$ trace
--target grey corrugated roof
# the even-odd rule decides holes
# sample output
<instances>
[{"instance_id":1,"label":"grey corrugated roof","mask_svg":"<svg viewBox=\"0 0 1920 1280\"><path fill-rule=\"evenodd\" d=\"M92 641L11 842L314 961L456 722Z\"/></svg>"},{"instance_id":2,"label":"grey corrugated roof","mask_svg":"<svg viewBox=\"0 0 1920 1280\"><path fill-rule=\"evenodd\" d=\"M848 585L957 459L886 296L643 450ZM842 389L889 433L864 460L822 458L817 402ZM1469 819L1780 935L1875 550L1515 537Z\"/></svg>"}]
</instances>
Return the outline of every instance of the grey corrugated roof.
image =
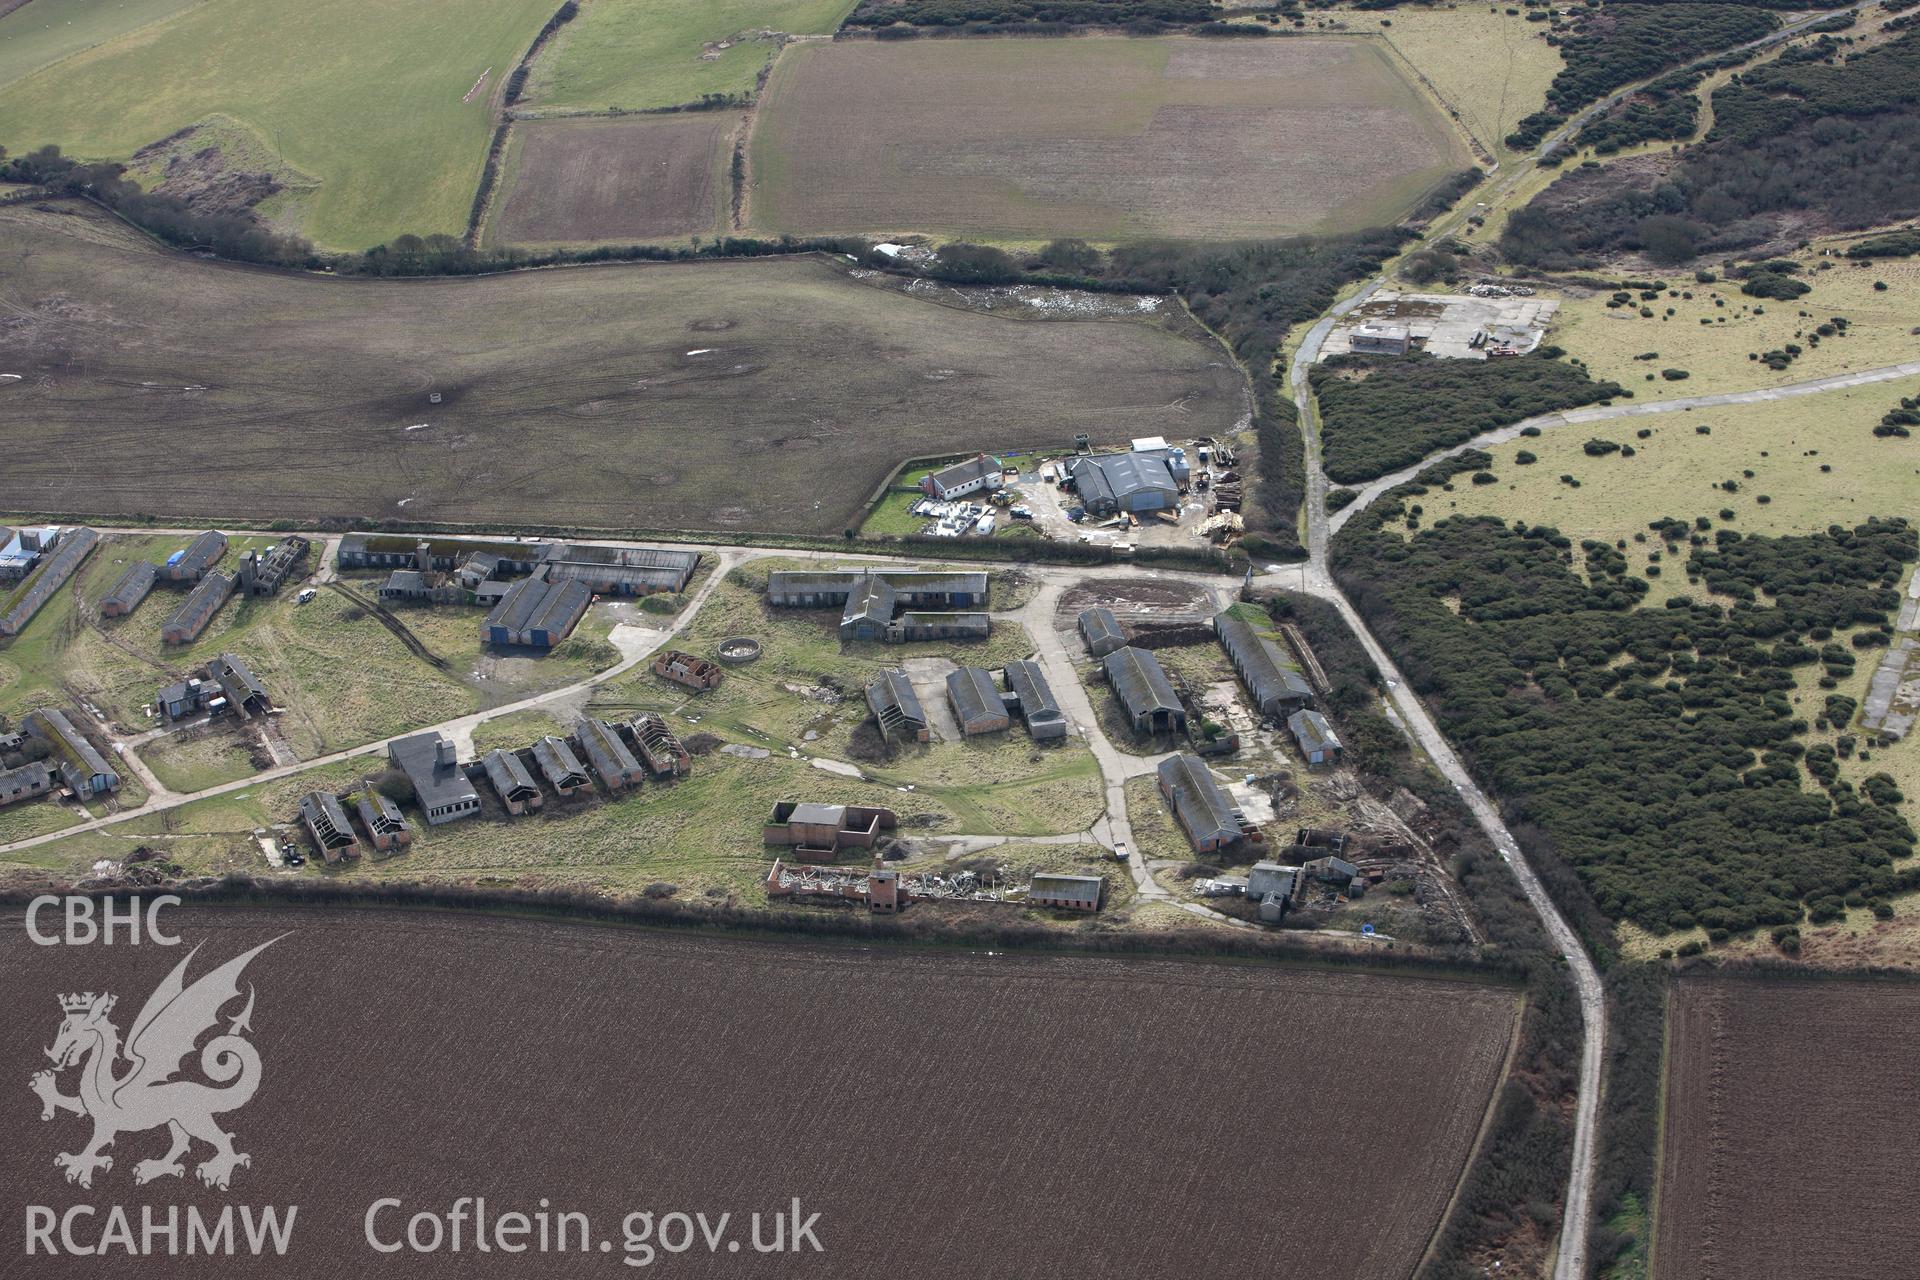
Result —
<instances>
[{"instance_id":1,"label":"grey corrugated roof","mask_svg":"<svg viewBox=\"0 0 1920 1280\"><path fill-rule=\"evenodd\" d=\"M397 805L389 797L369 787L361 790L354 796L356 808L363 822L376 833L402 828L406 825L404 817Z\"/></svg>"},{"instance_id":2,"label":"grey corrugated roof","mask_svg":"<svg viewBox=\"0 0 1920 1280\"><path fill-rule=\"evenodd\" d=\"M603 721L589 717L583 717L575 724L575 733L595 770L605 779L642 772L640 764L612 726Z\"/></svg>"},{"instance_id":3,"label":"grey corrugated roof","mask_svg":"<svg viewBox=\"0 0 1920 1280\"><path fill-rule=\"evenodd\" d=\"M591 593L585 585L578 581L568 581L557 584L543 584L548 588L538 604L528 625L529 630L555 631L568 629L591 602Z\"/></svg>"},{"instance_id":4,"label":"grey corrugated roof","mask_svg":"<svg viewBox=\"0 0 1920 1280\"><path fill-rule=\"evenodd\" d=\"M1151 653L1133 646L1126 646L1112 652L1102 659L1107 678L1132 718L1139 719L1157 710L1179 711L1183 709L1177 695L1161 664Z\"/></svg>"},{"instance_id":5,"label":"grey corrugated roof","mask_svg":"<svg viewBox=\"0 0 1920 1280\"><path fill-rule=\"evenodd\" d=\"M564 740L552 735L541 737L533 746L533 754L548 781L556 787L583 784L590 781L584 767Z\"/></svg>"},{"instance_id":6,"label":"grey corrugated roof","mask_svg":"<svg viewBox=\"0 0 1920 1280\"><path fill-rule=\"evenodd\" d=\"M537 786L517 753L496 749L484 756L483 764L492 783L503 797L508 797L517 790L537 792Z\"/></svg>"},{"instance_id":7,"label":"grey corrugated roof","mask_svg":"<svg viewBox=\"0 0 1920 1280\"><path fill-rule=\"evenodd\" d=\"M1216 634L1248 688L1254 702L1263 714L1272 714L1282 706L1312 700L1312 687L1273 641L1260 634L1249 622L1229 611L1223 611L1212 618Z\"/></svg>"},{"instance_id":8,"label":"grey corrugated roof","mask_svg":"<svg viewBox=\"0 0 1920 1280\"><path fill-rule=\"evenodd\" d=\"M196 536L184 551L180 559L171 567L184 574L198 574L220 559L226 548L227 539L223 533L213 530L208 530Z\"/></svg>"},{"instance_id":9,"label":"grey corrugated roof","mask_svg":"<svg viewBox=\"0 0 1920 1280\"><path fill-rule=\"evenodd\" d=\"M149 561L135 561L127 567L110 591L102 599L102 604L116 603L129 610L140 603L150 591L155 583L158 572L157 567Z\"/></svg>"},{"instance_id":10,"label":"grey corrugated roof","mask_svg":"<svg viewBox=\"0 0 1920 1280\"><path fill-rule=\"evenodd\" d=\"M1006 714L1005 705L990 673L979 667L962 667L947 676L946 683L949 699L953 702L956 713L963 722L981 717L1002 716Z\"/></svg>"},{"instance_id":11,"label":"grey corrugated roof","mask_svg":"<svg viewBox=\"0 0 1920 1280\"><path fill-rule=\"evenodd\" d=\"M1124 644L1126 640L1125 633L1112 611L1104 606L1095 606L1081 612L1077 618L1084 638L1090 643L1103 639L1114 639Z\"/></svg>"},{"instance_id":12,"label":"grey corrugated roof","mask_svg":"<svg viewBox=\"0 0 1920 1280\"><path fill-rule=\"evenodd\" d=\"M896 591L881 575L869 575L863 583L856 584L848 596L842 620L842 626L860 620L875 622L883 626L890 621L896 606Z\"/></svg>"},{"instance_id":13,"label":"grey corrugated roof","mask_svg":"<svg viewBox=\"0 0 1920 1280\"><path fill-rule=\"evenodd\" d=\"M877 674L868 684L866 692L870 707L878 717L886 707L895 706L909 719L923 725L927 723L926 715L909 678L901 669L886 669Z\"/></svg>"},{"instance_id":14,"label":"grey corrugated roof","mask_svg":"<svg viewBox=\"0 0 1920 1280\"><path fill-rule=\"evenodd\" d=\"M29 714L25 722L30 731L34 728L37 720L43 737L54 747L56 753L86 768L89 774L116 774L90 742L73 724L63 711L57 708L42 708Z\"/></svg>"},{"instance_id":15,"label":"grey corrugated roof","mask_svg":"<svg viewBox=\"0 0 1920 1280\"><path fill-rule=\"evenodd\" d=\"M1077 458L1069 465L1077 490L1084 500L1106 499L1117 502L1121 499L1146 490L1161 490L1177 494L1177 485L1165 461L1148 455L1127 453Z\"/></svg>"},{"instance_id":16,"label":"grey corrugated roof","mask_svg":"<svg viewBox=\"0 0 1920 1280\"><path fill-rule=\"evenodd\" d=\"M1218 834L1230 839L1239 837L1241 830L1238 811L1201 761L1193 755L1181 753L1162 761L1157 770L1160 780L1172 795L1176 810L1190 833L1197 838Z\"/></svg>"},{"instance_id":17,"label":"grey corrugated roof","mask_svg":"<svg viewBox=\"0 0 1920 1280\"><path fill-rule=\"evenodd\" d=\"M209 673L222 688L230 700L252 696L270 700L263 685L241 658L231 653L222 653L208 664Z\"/></svg>"},{"instance_id":18,"label":"grey corrugated roof","mask_svg":"<svg viewBox=\"0 0 1920 1280\"><path fill-rule=\"evenodd\" d=\"M1035 873L1030 880L1030 896L1068 899L1097 905L1105 882L1104 877L1056 873Z\"/></svg>"},{"instance_id":19,"label":"grey corrugated roof","mask_svg":"<svg viewBox=\"0 0 1920 1280\"><path fill-rule=\"evenodd\" d=\"M1325 717L1317 711L1302 710L1288 717L1287 724L1304 750L1319 748L1339 749L1341 744Z\"/></svg>"},{"instance_id":20,"label":"grey corrugated roof","mask_svg":"<svg viewBox=\"0 0 1920 1280\"><path fill-rule=\"evenodd\" d=\"M163 629L178 629L188 633L190 638L196 637L232 593L235 584L232 577L218 570L213 570L206 574L163 624Z\"/></svg>"},{"instance_id":21,"label":"grey corrugated roof","mask_svg":"<svg viewBox=\"0 0 1920 1280\"><path fill-rule=\"evenodd\" d=\"M839 826L844 822L846 807L842 805L813 802L799 802L788 817L788 823L815 825L823 824Z\"/></svg>"},{"instance_id":22,"label":"grey corrugated roof","mask_svg":"<svg viewBox=\"0 0 1920 1280\"><path fill-rule=\"evenodd\" d=\"M1028 723L1056 721L1063 718L1059 705L1038 663L1031 661L1014 661L1006 664L1005 673L1009 688L1019 698L1022 716Z\"/></svg>"}]
</instances>

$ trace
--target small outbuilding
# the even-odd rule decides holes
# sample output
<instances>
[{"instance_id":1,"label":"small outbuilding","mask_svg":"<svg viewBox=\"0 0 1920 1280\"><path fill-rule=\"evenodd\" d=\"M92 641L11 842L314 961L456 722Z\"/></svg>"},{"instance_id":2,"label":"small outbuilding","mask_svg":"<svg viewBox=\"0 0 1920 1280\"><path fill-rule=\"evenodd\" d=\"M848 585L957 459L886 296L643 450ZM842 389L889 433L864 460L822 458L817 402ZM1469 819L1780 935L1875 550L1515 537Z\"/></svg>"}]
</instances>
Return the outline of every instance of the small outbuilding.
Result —
<instances>
[{"instance_id":1,"label":"small outbuilding","mask_svg":"<svg viewBox=\"0 0 1920 1280\"><path fill-rule=\"evenodd\" d=\"M931 738L928 719L908 676L899 668L881 670L866 686L866 698L882 737L888 741L928 742Z\"/></svg>"},{"instance_id":2,"label":"small outbuilding","mask_svg":"<svg viewBox=\"0 0 1920 1280\"><path fill-rule=\"evenodd\" d=\"M719 687L723 672L717 663L679 650L664 650L656 656L651 665L654 673L670 681L698 691L706 691Z\"/></svg>"},{"instance_id":3,"label":"small outbuilding","mask_svg":"<svg viewBox=\"0 0 1920 1280\"><path fill-rule=\"evenodd\" d=\"M361 788L352 797L356 813L375 850L382 852L391 852L409 845L412 839L412 831L399 807L388 797L370 786Z\"/></svg>"},{"instance_id":4,"label":"small outbuilding","mask_svg":"<svg viewBox=\"0 0 1920 1280\"><path fill-rule=\"evenodd\" d=\"M632 740L636 754L654 775L662 777L683 777L691 773L691 754L661 716L652 712L645 712L635 718L626 728L626 735Z\"/></svg>"},{"instance_id":5,"label":"small outbuilding","mask_svg":"<svg viewBox=\"0 0 1920 1280\"><path fill-rule=\"evenodd\" d=\"M548 735L539 739L532 747L535 762L556 794L565 797L591 788L591 778L566 741L556 736Z\"/></svg>"},{"instance_id":6,"label":"small outbuilding","mask_svg":"<svg viewBox=\"0 0 1920 1280\"><path fill-rule=\"evenodd\" d=\"M490 781L511 816L542 808L545 798L517 753L496 748L483 758L483 767Z\"/></svg>"},{"instance_id":7,"label":"small outbuilding","mask_svg":"<svg viewBox=\"0 0 1920 1280\"><path fill-rule=\"evenodd\" d=\"M610 792L620 792L640 785L646 777L646 771L616 729L606 721L584 716L575 725L574 734L594 771Z\"/></svg>"},{"instance_id":8,"label":"small outbuilding","mask_svg":"<svg viewBox=\"0 0 1920 1280\"><path fill-rule=\"evenodd\" d=\"M1094 658L1102 658L1127 644L1127 637L1111 610L1103 606L1094 606L1078 614L1078 630L1089 652Z\"/></svg>"},{"instance_id":9,"label":"small outbuilding","mask_svg":"<svg viewBox=\"0 0 1920 1280\"><path fill-rule=\"evenodd\" d=\"M315 791L304 796L299 804L301 818L318 851L329 864L360 855L359 843L346 813L337 796L327 792Z\"/></svg>"},{"instance_id":10,"label":"small outbuilding","mask_svg":"<svg viewBox=\"0 0 1920 1280\"><path fill-rule=\"evenodd\" d=\"M1003 481L1003 469L1001 461L983 453L973 458L958 462L931 473L922 480L921 487L925 494L942 501L954 500L971 494L1001 488Z\"/></svg>"},{"instance_id":11,"label":"small outbuilding","mask_svg":"<svg viewBox=\"0 0 1920 1280\"><path fill-rule=\"evenodd\" d=\"M1031 880L1027 900L1029 905L1092 913L1100 909L1106 881L1103 876L1053 873L1034 873Z\"/></svg>"},{"instance_id":12,"label":"small outbuilding","mask_svg":"<svg viewBox=\"0 0 1920 1280\"><path fill-rule=\"evenodd\" d=\"M1311 766L1338 763L1343 753L1343 747L1323 714L1313 710L1301 710L1288 717L1287 723L1306 762Z\"/></svg>"},{"instance_id":13,"label":"small outbuilding","mask_svg":"<svg viewBox=\"0 0 1920 1280\"><path fill-rule=\"evenodd\" d=\"M898 817L894 811L879 807L784 801L779 801L763 827L763 842L771 846L788 846L800 853L830 860L851 849L871 849L883 832L897 829Z\"/></svg>"},{"instance_id":14,"label":"small outbuilding","mask_svg":"<svg viewBox=\"0 0 1920 1280\"><path fill-rule=\"evenodd\" d=\"M103 617L123 617L132 613L151 591L158 576L158 568L149 561L135 561L128 566L101 600L100 611Z\"/></svg>"}]
</instances>

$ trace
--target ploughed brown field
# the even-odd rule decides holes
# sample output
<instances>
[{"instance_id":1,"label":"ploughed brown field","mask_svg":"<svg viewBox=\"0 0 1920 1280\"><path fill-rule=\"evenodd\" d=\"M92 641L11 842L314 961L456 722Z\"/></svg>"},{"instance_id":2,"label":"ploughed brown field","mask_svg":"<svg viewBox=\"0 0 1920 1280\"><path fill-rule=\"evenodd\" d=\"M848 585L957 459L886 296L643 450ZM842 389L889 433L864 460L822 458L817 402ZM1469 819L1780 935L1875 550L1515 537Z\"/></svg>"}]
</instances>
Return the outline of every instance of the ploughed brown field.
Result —
<instances>
[{"instance_id":1,"label":"ploughed brown field","mask_svg":"<svg viewBox=\"0 0 1920 1280\"><path fill-rule=\"evenodd\" d=\"M921 231L1012 239L1168 237L1226 239L1391 224L1440 179L1471 162L1456 132L1374 43L1363 40L1084 37L1067 40L993 39L799 44L784 50L769 79L753 129L747 216L754 229L807 234Z\"/></svg>"},{"instance_id":2,"label":"ploughed brown field","mask_svg":"<svg viewBox=\"0 0 1920 1280\"><path fill-rule=\"evenodd\" d=\"M1679 981L1672 997L1662 1166L1653 1273L1661 1280L1718 1280L1736 1277L1792 1277L1796 1280L1841 1280L1914 1275L1920 1255L1920 1096L1914 1091L1920 1052L1920 983L1866 981L1760 981L1707 977Z\"/></svg>"},{"instance_id":3,"label":"ploughed brown field","mask_svg":"<svg viewBox=\"0 0 1920 1280\"><path fill-rule=\"evenodd\" d=\"M738 121L736 115L711 111L613 119L534 120L516 123L502 202L489 238L504 244L569 244L674 239L718 231L726 216L726 139Z\"/></svg>"},{"instance_id":4,"label":"ploughed brown field","mask_svg":"<svg viewBox=\"0 0 1920 1280\"><path fill-rule=\"evenodd\" d=\"M87 1126L68 1113L44 1123L26 1085L60 1024L59 992L113 991L122 1033L187 947L35 947L16 907L0 914L6 1106L0 1108L0 1255L10 1276L24 1256L23 1205L162 1205L300 1205L292 1244L283 1262L34 1258L33 1276L619 1275L627 1212L733 1214L733 1233L799 1197L825 1253L779 1257L694 1251L661 1261L672 1274L849 1277L1405 1277L1413 1271L1463 1167L1503 1065L1517 1004L1512 989L1285 967L823 947L444 913L324 909L176 909L171 918L187 944L203 944L188 979L284 932L246 971L229 1015L256 989L251 1038L264 1065L257 1097L221 1120L251 1159L224 1197L169 1177L136 1188L133 1166L165 1150L161 1133L125 1133L90 1191L65 1184L52 1156L79 1148ZM398 1197L405 1211L378 1219L382 1239L463 1196L486 1196L489 1213L580 1210L614 1250L541 1257L486 1254L379 1255L364 1242L364 1217L376 1199Z\"/></svg>"},{"instance_id":5,"label":"ploughed brown field","mask_svg":"<svg viewBox=\"0 0 1920 1280\"><path fill-rule=\"evenodd\" d=\"M871 492L904 457L1031 444L1066 448L1079 431L1110 443L1145 434L1223 434L1245 414L1246 383L1226 352L1174 306L1144 321L1021 321L923 301L851 279L843 261L817 257L602 266L435 280L342 280L269 272L163 253L79 203L0 210L0 372L22 375L0 385L0 510L154 515L183 519L382 518L619 529L836 533L853 524Z\"/></svg>"}]
</instances>

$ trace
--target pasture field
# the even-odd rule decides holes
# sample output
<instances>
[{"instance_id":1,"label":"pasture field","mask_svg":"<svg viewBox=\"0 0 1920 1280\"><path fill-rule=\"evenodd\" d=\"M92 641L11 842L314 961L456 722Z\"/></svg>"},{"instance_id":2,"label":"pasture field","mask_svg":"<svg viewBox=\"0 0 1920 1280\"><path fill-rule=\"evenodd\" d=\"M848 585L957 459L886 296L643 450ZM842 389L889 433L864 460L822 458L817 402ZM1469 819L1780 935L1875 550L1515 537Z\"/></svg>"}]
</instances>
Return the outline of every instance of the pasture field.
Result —
<instances>
[{"instance_id":1,"label":"pasture field","mask_svg":"<svg viewBox=\"0 0 1920 1280\"><path fill-rule=\"evenodd\" d=\"M143 247L76 203L48 212L22 206L0 212L0 285L13 309L0 338L0 365L28 376L1 393L9 416L34 423L38 446L0 469L0 508L212 518L406 518L449 524L478 520L594 528L840 533L901 457L927 453L929 441L993 449L1087 433L1106 443L1168 429L1222 435L1240 415L1246 384L1221 347L1172 315L1139 321L1018 321L928 303L856 282L821 257L581 268L437 281L321 280L208 263ZM165 486L152 481L162 462L178 474ZM750 484L739 469L743 457L756 459Z\"/></svg>"},{"instance_id":2,"label":"pasture field","mask_svg":"<svg viewBox=\"0 0 1920 1280\"><path fill-rule=\"evenodd\" d=\"M1563 300L1547 339L1585 362L1595 379L1617 381L1641 400L1660 400L1783 384L1920 360L1920 260L1853 263L1803 252L1790 256L1804 267L1797 278L1813 288L1808 294L1788 302L1743 296L1738 281L1694 282L1691 271L1676 271L1665 277L1669 289L1657 300L1642 300L1637 290L1630 305L1609 309L1607 292ZM1803 351L1779 372L1751 356L1784 349L1789 344L1799 345ZM1845 334L1809 340L1819 326L1839 317L1847 319ZM1689 378L1670 382L1660 375L1669 367L1688 371ZM1655 312L1651 318L1639 315L1642 306ZM1872 288L1876 280L1890 286L1883 291Z\"/></svg>"},{"instance_id":3,"label":"pasture field","mask_svg":"<svg viewBox=\"0 0 1920 1280\"><path fill-rule=\"evenodd\" d=\"M815 946L494 917L378 910L181 908L170 917L210 967L287 932L246 970L259 995L252 1039L266 1068L254 1104L227 1119L254 1160L233 1179L261 1204L302 1204L295 1245L306 1257L355 1257L356 1273L383 1278L418 1271L418 1257L366 1248L367 1195L320 1197L315 1188L378 1188L414 1211L445 1212L455 1187L484 1187L495 1212L540 1201L585 1214L618 1259L637 1187L648 1205L727 1206L731 1234L750 1239L746 1216L803 1201L825 1254L785 1258L769 1275L829 1268L834 1276L1085 1274L1095 1252L1142 1274L1210 1279L1264 1272L1283 1251L1299 1274L1334 1280L1412 1274L1447 1201L1498 1083L1518 1001L1511 988L1316 969L1071 956L924 954L898 947ZM7 1017L22 1030L0 1064L22 1081L40 1068L60 1012L50 992L111 989L131 1011L180 958L150 947L92 948L84 959L31 945L16 926L4 942ZM30 1104L0 1116L0 1171L15 1186L43 1185L82 1119L43 1122ZM1198 1121L1180 1099L1197 1079L1219 1098L1261 1098L1261 1129L1286 1135L1292 1159L1247 1160L1247 1123ZM168 1182L136 1190L129 1166L163 1135L126 1133L107 1179L129 1206L179 1194ZM461 1276L524 1275L526 1257L467 1249ZM1368 1187L1365 1231L1341 1187ZM352 1079L351 1107L315 1079ZM0 1229L0 1248L23 1248L18 1218ZM498 1135L526 1135L503 1164ZM396 978L368 982L360 957ZM618 1265L570 1258L563 1270Z\"/></svg>"},{"instance_id":4,"label":"pasture field","mask_svg":"<svg viewBox=\"0 0 1920 1280\"><path fill-rule=\"evenodd\" d=\"M828 34L834 30L853 7L853 0L590 0L573 21L561 29L536 60L521 106L535 111L586 112L666 108L694 102L715 94L736 100L752 97L760 74L780 48L780 35Z\"/></svg>"},{"instance_id":5,"label":"pasture field","mask_svg":"<svg viewBox=\"0 0 1920 1280\"><path fill-rule=\"evenodd\" d=\"M1920 1247L1920 1220L1911 1211L1920 1183L1912 1153L1920 1147L1920 1106L1907 1086L1920 1045L1920 985L1902 981L1759 980L1706 976L1680 979L1670 1003L1665 1132L1652 1272L1656 1280L1692 1280L1735 1275L1789 1275L1815 1280L1904 1272ZM1834 1120L1848 1115L1872 1117L1867 1131ZM1809 1085L1820 1081L1821 1106L1808 1106ZM1830 1070L1839 1054L1847 1068Z\"/></svg>"},{"instance_id":6,"label":"pasture field","mask_svg":"<svg viewBox=\"0 0 1920 1280\"><path fill-rule=\"evenodd\" d=\"M503 192L487 232L490 240L510 245L565 245L686 239L723 230L728 217L728 137L737 122L737 113L712 111L659 116L518 122L512 130Z\"/></svg>"},{"instance_id":7,"label":"pasture field","mask_svg":"<svg viewBox=\"0 0 1920 1280\"><path fill-rule=\"evenodd\" d=\"M202 0L37 0L23 4L13 0L0 0L0 88L81 51L109 42L148 25L162 21L194 6Z\"/></svg>"},{"instance_id":8,"label":"pasture field","mask_svg":"<svg viewBox=\"0 0 1920 1280\"><path fill-rule=\"evenodd\" d=\"M767 81L751 143L747 222L764 231L819 234L912 231L1019 241L1071 235L1100 240L1155 236L1226 239L1391 223L1433 184L1469 161L1463 142L1422 92L1402 78L1385 50L1370 41L1087 37L1068 40L998 39L800 44L785 51Z\"/></svg>"},{"instance_id":9,"label":"pasture field","mask_svg":"<svg viewBox=\"0 0 1920 1280\"><path fill-rule=\"evenodd\" d=\"M1472 7L1430 8L1403 6L1390 13L1364 10L1315 11L1314 20L1334 19L1357 33L1375 34L1426 79L1460 124L1490 154L1504 158L1514 155L1503 143L1522 117L1542 107L1548 85L1565 64L1559 50L1545 42L1546 24L1526 21L1524 15Z\"/></svg>"},{"instance_id":10,"label":"pasture field","mask_svg":"<svg viewBox=\"0 0 1920 1280\"><path fill-rule=\"evenodd\" d=\"M363 0L207 0L191 5L134 0L136 10L160 19L131 30L118 25L131 11L67 0L35 0L0 24L23 24L41 63L68 49L64 37L32 35L35 24L69 13L99 41L0 88L0 143L16 151L53 142L75 156L120 160L174 132L216 117L239 122L269 143L284 165L319 180L295 229L325 248L360 249L405 233L461 232L486 158L498 88L555 6L552 0L426 0L402 5ZM464 101L490 67L488 81Z\"/></svg>"},{"instance_id":11,"label":"pasture field","mask_svg":"<svg viewBox=\"0 0 1920 1280\"><path fill-rule=\"evenodd\" d=\"M1457 477L1452 493L1432 491L1419 499L1428 521L1452 514L1485 515L1554 525L1570 538L1630 539L1663 515L1688 521L1702 515L1743 533L1783 534L1816 532L1835 522L1851 527L1871 517L1913 516L1913 496L1920 491L1920 439L1876 438L1871 429L1900 398L1920 394L1920 379L1906 379L1765 402L1561 427L1488 449L1497 483L1477 486ZM1648 543L1630 543L1625 553L1637 573L1660 547L1650 534ZM1635 455L1588 456L1583 448L1595 438L1633 447ZM1533 464L1517 465L1514 456L1523 451L1537 456ZM1562 474L1579 480L1578 489L1563 483ZM1729 479L1738 487L1730 493L1718 486ZM1736 513L1729 521L1717 517L1722 508Z\"/></svg>"}]
</instances>

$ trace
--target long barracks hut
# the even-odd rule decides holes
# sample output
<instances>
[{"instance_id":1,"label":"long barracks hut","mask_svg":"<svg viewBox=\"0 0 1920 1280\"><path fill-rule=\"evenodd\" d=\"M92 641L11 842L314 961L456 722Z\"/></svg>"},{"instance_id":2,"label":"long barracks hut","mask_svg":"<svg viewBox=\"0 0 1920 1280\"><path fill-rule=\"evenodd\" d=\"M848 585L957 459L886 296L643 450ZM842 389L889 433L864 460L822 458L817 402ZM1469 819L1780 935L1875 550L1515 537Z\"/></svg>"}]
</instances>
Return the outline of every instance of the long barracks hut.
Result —
<instances>
[{"instance_id":1,"label":"long barracks hut","mask_svg":"<svg viewBox=\"0 0 1920 1280\"><path fill-rule=\"evenodd\" d=\"M1197 852L1212 852L1236 843L1243 834L1241 815L1201 761L1193 755L1182 753L1168 757L1157 768L1157 786Z\"/></svg>"},{"instance_id":2,"label":"long barracks hut","mask_svg":"<svg viewBox=\"0 0 1920 1280\"><path fill-rule=\"evenodd\" d=\"M1065 738L1068 730L1067 721L1038 662L1022 660L1007 663L1004 674L1012 699L1030 736L1037 741Z\"/></svg>"},{"instance_id":3,"label":"long barracks hut","mask_svg":"<svg viewBox=\"0 0 1920 1280\"><path fill-rule=\"evenodd\" d=\"M645 780L646 771L614 727L606 721L584 716L575 725L574 733L590 764L610 792L619 792L638 785Z\"/></svg>"},{"instance_id":4,"label":"long barracks hut","mask_svg":"<svg viewBox=\"0 0 1920 1280\"><path fill-rule=\"evenodd\" d=\"M914 640L986 638L991 622L986 613L971 611L987 604L988 576L985 572L863 571L775 571L768 575L767 599L770 606L802 608L841 607L839 634L842 641L878 641L895 643Z\"/></svg>"},{"instance_id":5,"label":"long barracks hut","mask_svg":"<svg viewBox=\"0 0 1920 1280\"><path fill-rule=\"evenodd\" d=\"M946 677L946 696L962 733L967 736L1003 731L1010 727L1010 718L1004 701L989 672L979 667L961 667Z\"/></svg>"},{"instance_id":6,"label":"long barracks hut","mask_svg":"<svg viewBox=\"0 0 1920 1280\"><path fill-rule=\"evenodd\" d=\"M1124 714L1136 732L1146 734L1168 733L1183 730L1188 716L1161 664L1150 652L1130 645L1113 651L1102 660L1105 676L1120 702Z\"/></svg>"},{"instance_id":7,"label":"long barracks hut","mask_svg":"<svg viewBox=\"0 0 1920 1280\"><path fill-rule=\"evenodd\" d=\"M52 751L52 761L66 785L81 798L106 794L118 788L120 781L117 773L84 735L80 733L63 711L55 708L45 708L29 713L24 722L27 733L48 743Z\"/></svg>"},{"instance_id":8,"label":"long barracks hut","mask_svg":"<svg viewBox=\"0 0 1920 1280\"><path fill-rule=\"evenodd\" d=\"M1313 687L1274 641L1261 634L1252 623L1230 608L1214 616L1212 623L1216 635L1259 712L1270 719L1281 720L1312 703Z\"/></svg>"},{"instance_id":9,"label":"long barracks hut","mask_svg":"<svg viewBox=\"0 0 1920 1280\"><path fill-rule=\"evenodd\" d=\"M158 568L149 561L136 561L131 563L101 600L100 611L103 617L122 617L131 614L152 590L158 576Z\"/></svg>"},{"instance_id":10,"label":"long barracks hut","mask_svg":"<svg viewBox=\"0 0 1920 1280\"><path fill-rule=\"evenodd\" d=\"M227 546L226 536L219 531L209 530L196 536L187 547L171 554L159 569L159 577L171 582L196 583L223 557Z\"/></svg>"},{"instance_id":11,"label":"long barracks hut","mask_svg":"<svg viewBox=\"0 0 1920 1280\"><path fill-rule=\"evenodd\" d=\"M174 645L189 644L200 636L220 609L235 591L235 579L220 571L214 570L207 573L163 624L161 635L164 643Z\"/></svg>"}]
</instances>

